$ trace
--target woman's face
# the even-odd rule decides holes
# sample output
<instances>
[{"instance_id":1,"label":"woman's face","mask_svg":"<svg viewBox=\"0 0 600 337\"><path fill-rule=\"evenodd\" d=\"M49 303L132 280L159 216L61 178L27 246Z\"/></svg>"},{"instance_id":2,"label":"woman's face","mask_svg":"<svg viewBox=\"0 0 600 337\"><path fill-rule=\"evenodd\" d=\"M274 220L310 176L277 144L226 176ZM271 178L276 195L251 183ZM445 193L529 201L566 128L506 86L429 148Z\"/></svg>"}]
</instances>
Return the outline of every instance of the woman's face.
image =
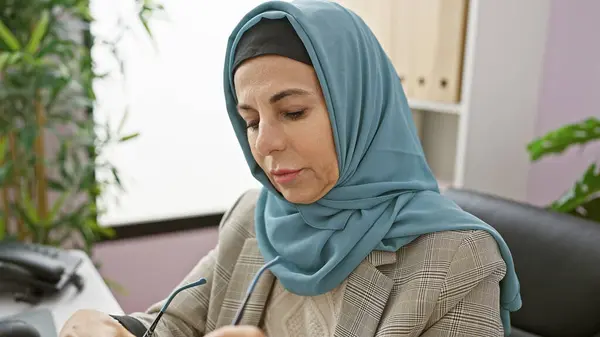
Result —
<instances>
[{"instance_id":1,"label":"woman's face","mask_svg":"<svg viewBox=\"0 0 600 337\"><path fill-rule=\"evenodd\" d=\"M337 182L339 175L337 158L331 126L325 102L316 74L311 66L285 57L274 55L266 55L247 60L237 68L234 78L239 113L247 124L247 136L253 157L275 187L289 202L303 204L313 203L329 192Z\"/></svg>"}]
</instances>

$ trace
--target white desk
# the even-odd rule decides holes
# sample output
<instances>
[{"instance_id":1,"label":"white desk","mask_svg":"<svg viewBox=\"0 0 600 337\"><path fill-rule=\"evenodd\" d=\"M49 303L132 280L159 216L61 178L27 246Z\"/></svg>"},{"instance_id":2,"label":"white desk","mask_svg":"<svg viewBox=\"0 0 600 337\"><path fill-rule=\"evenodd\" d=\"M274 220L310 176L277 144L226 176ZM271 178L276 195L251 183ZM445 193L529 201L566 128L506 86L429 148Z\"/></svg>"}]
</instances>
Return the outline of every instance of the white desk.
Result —
<instances>
[{"instance_id":1,"label":"white desk","mask_svg":"<svg viewBox=\"0 0 600 337\"><path fill-rule=\"evenodd\" d=\"M16 303L13 298L8 295L0 294L0 317L10 316L25 311L33 309L46 308L51 310L53 315L55 324L58 332L69 317L76 311L80 309L94 309L111 314L123 314L122 309L105 283L89 257L83 251L73 251L73 253L82 257L83 261L78 270L78 273L82 278L84 286L79 294L73 285L69 285L62 293L53 298L48 298L34 306L24 303Z\"/></svg>"}]
</instances>

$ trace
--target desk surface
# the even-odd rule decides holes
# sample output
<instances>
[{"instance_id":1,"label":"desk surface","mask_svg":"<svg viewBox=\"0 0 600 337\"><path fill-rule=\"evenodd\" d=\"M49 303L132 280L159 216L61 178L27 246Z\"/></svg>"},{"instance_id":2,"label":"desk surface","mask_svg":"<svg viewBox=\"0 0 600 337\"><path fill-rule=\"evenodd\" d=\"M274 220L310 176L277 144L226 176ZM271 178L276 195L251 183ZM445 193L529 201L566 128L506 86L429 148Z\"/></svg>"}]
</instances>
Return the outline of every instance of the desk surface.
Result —
<instances>
[{"instance_id":1,"label":"desk surface","mask_svg":"<svg viewBox=\"0 0 600 337\"><path fill-rule=\"evenodd\" d=\"M53 298L48 298L35 306L24 303L17 303L8 295L0 294L0 317L9 316L33 309L44 308L51 309L58 332L70 316L76 311L80 309L94 309L111 314L124 314L121 308L91 260L83 251L73 251L73 253L83 257L83 262L79 268L78 273L84 281L84 287L79 294L73 285L68 286L65 291Z\"/></svg>"}]
</instances>

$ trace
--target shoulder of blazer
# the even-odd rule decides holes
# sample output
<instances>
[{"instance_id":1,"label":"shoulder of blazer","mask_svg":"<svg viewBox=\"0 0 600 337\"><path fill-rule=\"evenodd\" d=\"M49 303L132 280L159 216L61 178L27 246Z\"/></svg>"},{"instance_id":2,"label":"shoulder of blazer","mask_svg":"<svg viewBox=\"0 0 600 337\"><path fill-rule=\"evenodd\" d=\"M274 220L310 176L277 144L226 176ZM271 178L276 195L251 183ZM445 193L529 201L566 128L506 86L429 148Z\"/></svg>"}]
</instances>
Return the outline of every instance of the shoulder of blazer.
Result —
<instances>
[{"instance_id":1,"label":"shoulder of blazer","mask_svg":"<svg viewBox=\"0 0 600 337\"><path fill-rule=\"evenodd\" d=\"M260 191L257 189L252 189L243 193L227 211L223 216L219 225L219 246L223 249L229 249L233 246L242 246L246 240L255 237L254 224L254 212ZM229 257L234 257L229 254L226 255Z\"/></svg>"},{"instance_id":2,"label":"shoulder of blazer","mask_svg":"<svg viewBox=\"0 0 600 337\"><path fill-rule=\"evenodd\" d=\"M224 214L219 225L219 232L221 237L226 232L235 231L246 238L254 237L254 213L256 204L260 191L259 189L250 189L242 194Z\"/></svg>"},{"instance_id":3,"label":"shoulder of blazer","mask_svg":"<svg viewBox=\"0 0 600 337\"><path fill-rule=\"evenodd\" d=\"M496 241L486 230L450 230L431 233L422 235L409 244L397 251L397 260L394 269L402 269L407 262L420 264L423 270L437 269L437 276L447 282L448 273L452 271L485 271L481 276L499 270L505 272L505 264ZM436 278L430 273L424 273L429 277Z\"/></svg>"},{"instance_id":4,"label":"shoulder of blazer","mask_svg":"<svg viewBox=\"0 0 600 337\"><path fill-rule=\"evenodd\" d=\"M501 327L499 319L499 282L505 276L506 266L495 240L486 230L452 230L421 235L411 243L398 250L396 262L380 268L383 274L392 279L395 288L401 290L393 292L388 300L386 312L381 319L381 331L390 331L403 328L409 331L425 331L448 314L446 318L459 324L460 319L471 320L479 313L483 312L490 317L498 317L492 324L494 333L480 335L494 335ZM473 312L466 313L465 308L474 308ZM469 302L463 307L459 306L462 301ZM431 336L441 336L432 332Z\"/></svg>"}]
</instances>

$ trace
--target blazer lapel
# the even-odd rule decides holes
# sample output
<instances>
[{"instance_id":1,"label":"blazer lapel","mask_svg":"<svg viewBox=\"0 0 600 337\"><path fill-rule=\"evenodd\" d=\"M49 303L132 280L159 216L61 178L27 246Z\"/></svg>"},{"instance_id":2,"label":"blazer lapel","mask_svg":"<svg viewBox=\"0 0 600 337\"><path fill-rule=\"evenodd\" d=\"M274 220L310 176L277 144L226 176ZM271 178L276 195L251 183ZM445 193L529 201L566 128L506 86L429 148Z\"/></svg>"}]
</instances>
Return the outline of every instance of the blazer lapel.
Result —
<instances>
[{"instance_id":1,"label":"blazer lapel","mask_svg":"<svg viewBox=\"0 0 600 337\"><path fill-rule=\"evenodd\" d=\"M260 252L255 238L250 238L245 241L231 276L231 281L227 288L220 313L217 323L217 327L230 325L241 306L246 296L247 291L259 269L265 264L264 260ZM263 312L274 282L274 276L269 270L265 270L259 279L249 299L244 308L240 324L258 326L263 316Z\"/></svg>"},{"instance_id":2,"label":"blazer lapel","mask_svg":"<svg viewBox=\"0 0 600 337\"><path fill-rule=\"evenodd\" d=\"M374 251L351 273L347 281L341 308L341 314L334 335L336 337L346 337L355 336L366 337L374 335L378 326L383 311L386 306L393 284L393 280L378 270L377 267L385 264L394 263L397 255L393 252L386 252Z\"/></svg>"}]
</instances>

